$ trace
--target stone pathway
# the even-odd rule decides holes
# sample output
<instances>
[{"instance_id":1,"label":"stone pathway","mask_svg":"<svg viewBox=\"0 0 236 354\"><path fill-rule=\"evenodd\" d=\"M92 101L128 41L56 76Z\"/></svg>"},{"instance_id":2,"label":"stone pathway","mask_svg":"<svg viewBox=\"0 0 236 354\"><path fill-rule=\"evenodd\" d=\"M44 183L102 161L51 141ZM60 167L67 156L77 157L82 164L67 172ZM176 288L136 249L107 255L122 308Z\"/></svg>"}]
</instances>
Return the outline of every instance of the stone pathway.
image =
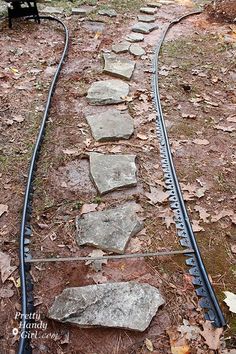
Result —
<instances>
[{"instance_id":1,"label":"stone pathway","mask_svg":"<svg viewBox=\"0 0 236 354\"><path fill-rule=\"evenodd\" d=\"M80 326L96 326L119 327L142 331L148 327L159 306L165 303L157 289L147 284L138 284L131 282L124 283L110 283L65 289L56 299L49 312L50 318L63 322L75 323ZM90 106L103 106L104 110L91 113L86 112L85 116L93 137L97 141L115 141L123 139L128 140L134 132L134 122L129 113L120 111L114 106L108 109L106 105L116 105L125 101L129 94L130 87L126 80L130 81L135 73L136 62L123 55L141 57L147 53L138 42L144 41L144 37L159 27L155 22L155 15L157 8L153 2L149 6L141 8L137 23L133 25L129 34L119 42L112 45L112 52L103 53L104 64L103 73L120 79L105 79L91 83L87 93L87 101ZM143 225L136 213L132 204L123 205L97 211L93 211L79 216L76 221L77 233L77 245L82 246L91 246L107 252L124 253L132 237L143 229ZM94 151L89 153L90 177L100 196L110 193L118 189L134 187L138 184L137 176L136 155L132 154L101 153ZM99 11L99 15L113 17L117 15L113 9Z\"/></svg>"}]
</instances>

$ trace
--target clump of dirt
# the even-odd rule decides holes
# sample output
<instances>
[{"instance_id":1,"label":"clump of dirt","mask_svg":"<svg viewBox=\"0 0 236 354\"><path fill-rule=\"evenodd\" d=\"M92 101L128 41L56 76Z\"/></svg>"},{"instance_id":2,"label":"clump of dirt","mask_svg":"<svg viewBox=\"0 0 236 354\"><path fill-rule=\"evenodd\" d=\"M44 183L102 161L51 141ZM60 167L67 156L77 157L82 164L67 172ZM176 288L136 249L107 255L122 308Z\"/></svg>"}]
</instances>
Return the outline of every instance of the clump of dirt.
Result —
<instances>
[{"instance_id":1,"label":"clump of dirt","mask_svg":"<svg viewBox=\"0 0 236 354\"><path fill-rule=\"evenodd\" d=\"M210 4L206 5L206 10L212 18L213 17L221 21L236 22L236 11L235 0L215 0Z\"/></svg>"}]
</instances>

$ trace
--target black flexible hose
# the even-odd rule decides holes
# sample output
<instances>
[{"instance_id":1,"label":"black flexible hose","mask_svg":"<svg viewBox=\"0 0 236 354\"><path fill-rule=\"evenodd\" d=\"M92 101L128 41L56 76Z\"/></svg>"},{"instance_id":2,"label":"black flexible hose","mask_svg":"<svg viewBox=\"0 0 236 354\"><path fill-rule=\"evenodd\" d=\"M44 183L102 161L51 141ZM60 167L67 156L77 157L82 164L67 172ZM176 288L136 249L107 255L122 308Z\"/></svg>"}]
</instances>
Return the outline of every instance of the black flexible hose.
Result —
<instances>
[{"instance_id":1,"label":"black flexible hose","mask_svg":"<svg viewBox=\"0 0 236 354\"><path fill-rule=\"evenodd\" d=\"M22 217L21 221L19 254L20 266L19 266L21 286L21 325L19 345L18 350L18 354L27 354L32 352L30 345L29 332L31 331L26 327L30 320L26 317L33 311L33 303L32 298L28 299L28 288L30 288L32 294L32 285L30 279L29 269L25 261L26 254L25 249L25 243L26 237L29 237L31 232L29 222L31 215L31 207L33 186L34 178L40 151L44 136L52 99L61 69L68 50L69 34L67 27L61 20L50 16L40 16L40 19L43 19L57 22L63 27L65 35L63 52L55 74L54 75L48 94L47 100L42 120L36 142L34 148L29 168L26 188L25 190Z\"/></svg>"}]
</instances>

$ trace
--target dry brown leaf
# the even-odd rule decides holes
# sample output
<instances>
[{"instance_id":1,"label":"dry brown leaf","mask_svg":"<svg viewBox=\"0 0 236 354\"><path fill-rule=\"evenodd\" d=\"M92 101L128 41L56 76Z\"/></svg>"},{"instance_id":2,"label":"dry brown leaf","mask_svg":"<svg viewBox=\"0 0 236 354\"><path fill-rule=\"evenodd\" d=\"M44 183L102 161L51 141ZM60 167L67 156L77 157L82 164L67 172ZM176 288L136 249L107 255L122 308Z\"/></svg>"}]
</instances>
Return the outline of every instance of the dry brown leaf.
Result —
<instances>
[{"instance_id":1,"label":"dry brown leaf","mask_svg":"<svg viewBox=\"0 0 236 354\"><path fill-rule=\"evenodd\" d=\"M168 199L169 195L169 193L168 192L164 192L161 188L158 188L150 186L150 193L145 193L145 195L153 204L162 203Z\"/></svg>"},{"instance_id":2,"label":"dry brown leaf","mask_svg":"<svg viewBox=\"0 0 236 354\"><path fill-rule=\"evenodd\" d=\"M148 350L148 351L153 352L154 350L153 345L150 339L146 338L145 341L145 345Z\"/></svg>"},{"instance_id":3,"label":"dry brown leaf","mask_svg":"<svg viewBox=\"0 0 236 354\"><path fill-rule=\"evenodd\" d=\"M185 319L183 319L183 325L180 325L178 328L178 330L181 334L183 337L184 335L187 340L196 340L199 335L200 331L200 328L196 326L190 325L189 321ZM191 277L190 283L192 286L192 279Z\"/></svg>"},{"instance_id":4,"label":"dry brown leaf","mask_svg":"<svg viewBox=\"0 0 236 354\"><path fill-rule=\"evenodd\" d=\"M83 213L84 214L96 211L96 210L98 206L98 204L93 203L91 204L83 204L83 205L80 212L82 216Z\"/></svg>"},{"instance_id":5,"label":"dry brown leaf","mask_svg":"<svg viewBox=\"0 0 236 354\"><path fill-rule=\"evenodd\" d=\"M106 283L108 279L106 279L108 278L100 273L96 273L96 274L89 275L89 278L92 278L95 283L98 284Z\"/></svg>"},{"instance_id":6,"label":"dry brown leaf","mask_svg":"<svg viewBox=\"0 0 236 354\"><path fill-rule=\"evenodd\" d=\"M182 115L182 118L196 119L197 118L196 115L192 114L184 113L182 113L181 117Z\"/></svg>"},{"instance_id":7,"label":"dry brown leaf","mask_svg":"<svg viewBox=\"0 0 236 354\"><path fill-rule=\"evenodd\" d=\"M231 245L231 252L234 254L236 254L236 245Z\"/></svg>"},{"instance_id":8,"label":"dry brown leaf","mask_svg":"<svg viewBox=\"0 0 236 354\"><path fill-rule=\"evenodd\" d=\"M233 117L228 117L227 120L229 122L236 123L236 116L231 116Z\"/></svg>"},{"instance_id":9,"label":"dry brown leaf","mask_svg":"<svg viewBox=\"0 0 236 354\"><path fill-rule=\"evenodd\" d=\"M178 333L178 329L173 327L173 328L167 330L170 340L171 352L173 354L189 354L191 353L190 348L187 343L187 342L186 338L182 336Z\"/></svg>"},{"instance_id":10,"label":"dry brown leaf","mask_svg":"<svg viewBox=\"0 0 236 354\"><path fill-rule=\"evenodd\" d=\"M0 291L0 298L10 298L14 295L14 291L8 287L6 288L1 288Z\"/></svg>"},{"instance_id":11,"label":"dry brown leaf","mask_svg":"<svg viewBox=\"0 0 236 354\"><path fill-rule=\"evenodd\" d=\"M78 150L76 149L66 149L62 150L63 153L67 155L74 155L78 154Z\"/></svg>"},{"instance_id":12,"label":"dry brown leaf","mask_svg":"<svg viewBox=\"0 0 236 354\"><path fill-rule=\"evenodd\" d=\"M208 145L209 143L209 141L205 139L195 139L192 141L194 144L201 145Z\"/></svg>"},{"instance_id":13,"label":"dry brown leaf","mask_svg":"<svg viewBox=\"0 0 236 354\"><path fill-rule=\"evenodd\" d=\"M209 223L209 220L208 219L210 215L211 214L207 213L206 209L198 205L197 204L194 208L194 210L198 211L199 213L200 220L201 218L204 222Z\"/></svg>"},{"instance_id":14,"label":"dry brown leaf","mask_svg":"<svg viewBox=\"0 0 236 354\"><path fill-rule=\"evenodd\" d=\"M216 125L214 128L218 130L223 130L225 132L232 132L236 130L236 128L234 127L229 126L227 127L228 126Z\"/></svg>"},{"instance_id":15,"label":"dry brown leaf","mask_svg":"<svg viewBox=\"0 0 236 354\"><path fill-rule=\"evenodd\" d=\"M17 267L16 266L12 266L10 265L11 259L12 258L8 255L0 251L0 264L1 278L3 283L7 280L10 275L14 272Z\"/></svg>"},{"instance_id":16,"label":"dry brown leaf","mask_svg":"<svg viewBox=\"0 0 236 354\"><path fill-rule=\"evenodd\" d=\"M24 117L15 115L13 116L13 120L20 123L24 121Z\"/></svg>"},{"instance_id":17,"label":"dry brown leaf","mask_svg":"<svg viewBox=\"0 0 236 354\"><path fill-rule=\"evenodd\" d=\"M214 350L218 350L220 347L220 337L223 331L223 328L217 328L212 325L211 321L206 321L203 325L203 331L200 332L205 341L209 348L210 349Z\"/></svg>"},{"instance_id":18,"label":"dry brown leaf","mask_svg":"<svg viewBox=\"0 0 236 354\"><path fill-rule=\"evenodd\" d=\"M163 209L163 210L159 212L157 216L162 218L164 219L164 223L166 224L167 229L169 229L171 224L175 224L174 218L174 214L172 210L170 208L167 208Z\"/></svg>"},{"instance_id":19,"label":"dry brown leaf","mask_svg":"<svg viewBox=\"0 0 236 354\"><path fill-rule=\"evenodd\" d=\"M9 212L8 211L8 206L3 204L0 204L0 217L5 213Z\"/></svg>"},{"instance_id":20,"label":"dry brown leaf","mask_svg":"<svg viewBox=\"0 0 236 354\"><path fill-rule=\"evenodd\" d=\"M85 264L87 265L91 264L92 268L97 272L102 270L102 266L103 264L107 264L107 259L103 259L99 260L87 260ZM92 252L87 255L92 258L95 257L103 257L106 253L101 250L97 249L98 250L93 250Z\"/></svg>"},{"instance_id":21,"label":"dry brown leaf","mask_svg":"<svg viewBox=\"0 0 236 354\"><path fill-rule=\"evenodd\" d=\"M146 135L142 134L137 134L137 138L141 140L148 140L148 137Z\"/></svg>"},{"instance_id":22,"label":"dry brown leaf","mask_svg":"<svg viewBox=\"0 0 236 354\"><path fill-rule=\"evenodd\" d=\"M197 232L204 231L204 228L199 225L200 221L198 220L192 220L192 226L193 232Z\"/></svg>"},{"instance_id":23,"label":"dry brown leaf","mask_svg":"<svg viewBox=\"0 0 236 354\"><path fill-rule=\"evenodd\" d=\"M217 211L215 215L211 217L211 221L214 222L216 222L220 220L221 218L228 217L231 219L231 217L235 217L235 214L233 210L227 209L223 209L225 210L222 210L218 212Z\"/></svg>"},{"instance_id":24,"label":"dry brown leaf","mask_svg":"<svg viewBox=\"0 0 236 354\"><path fill-rule=\"evenodd\" d=\"M199 198L203 197L204 196L207 189L206 187L200 187L202 188L198 188L195 193L195 195Z\"/></svg>"}]
</instances>

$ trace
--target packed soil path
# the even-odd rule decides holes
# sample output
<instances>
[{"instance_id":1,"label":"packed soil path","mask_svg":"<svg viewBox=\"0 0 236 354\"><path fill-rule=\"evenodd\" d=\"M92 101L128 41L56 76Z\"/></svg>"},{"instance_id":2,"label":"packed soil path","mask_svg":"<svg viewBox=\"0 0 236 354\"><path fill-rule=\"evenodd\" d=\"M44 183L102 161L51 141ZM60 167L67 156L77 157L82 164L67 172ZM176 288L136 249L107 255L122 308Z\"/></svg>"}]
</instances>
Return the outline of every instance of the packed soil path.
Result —
<instances>
[{"instance_id":1,"label":"packed soil path","mask_svg":"<svg viewBox=\"0 0 236 354\"><path fill-rule=\"evenodd\" d=\"M175 164L190 216L207 270L229 325L225 332L211 328L205 320L182 256L143 259L111 260L98 264L88 262L42 263L32 266L36 307L43 325L32 338L33 353L79 353L83 354L172 353L194 353L232 353L236 345L235 331L236 327L235 315L224 303L225 291L236 292L235 172L236 86L235 54L236 48L236 26L214 22L203 12L176 25L167 36L162 52L159 75L161 98ZM33 236L29 246L33 257L42 258L97 255L94 247L77 245L75 219L93 211L99 211L124 205L131 205L143 223L143 229L129 240L126 253L154 252L180 249L172 212L169 207L161 168L151 87L153 50L166 24L175 18L196 9L196 2L177 0L163 3L155 15L159 28L146 35L140 45L145 52L138 57L127 51L116 55L134 61L136 65L130 81L123 81L129 84L129 94L115 108L122 113L129 113L134 123L134 133L128 140L106 141L94 141L86 116L104 112L108 107L90 105L86 96L93 82L115 78L104 72L104 54L112 53L112 46L122 42L137 22L140 6L145 5L145 1L111 2L110 6L117 11L117 17L100 16L98 11L107 7L106 1L98 1L92 12L83 17L58 14L70 29L70 44L68 57L63 69L54 98L35 181L32 220ZM62 49L63 34L57 25L44 21L40 24L17 21L9 31L6 22L1 23L0 86L0 135L0 235L1 253L10 256L12 266L18 266L18 241L20 220L27 170L50 83ZM48 318L48 311L54 300L65 288L121 281L134 281L152 285L160 290L167 303L159 310L146 331L138 332L121 329L81 328L56 322ZM90 175L89 156L91 152L136 155L137 186L110 192L100 196ZM18 338L12 331L20 326L15 314L20 311L19 275L17 269L11 269L8 263L9 277L1 279L0 353L16 353Z\"/></svg>"}]
</instances>

